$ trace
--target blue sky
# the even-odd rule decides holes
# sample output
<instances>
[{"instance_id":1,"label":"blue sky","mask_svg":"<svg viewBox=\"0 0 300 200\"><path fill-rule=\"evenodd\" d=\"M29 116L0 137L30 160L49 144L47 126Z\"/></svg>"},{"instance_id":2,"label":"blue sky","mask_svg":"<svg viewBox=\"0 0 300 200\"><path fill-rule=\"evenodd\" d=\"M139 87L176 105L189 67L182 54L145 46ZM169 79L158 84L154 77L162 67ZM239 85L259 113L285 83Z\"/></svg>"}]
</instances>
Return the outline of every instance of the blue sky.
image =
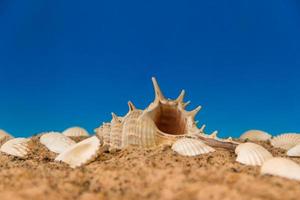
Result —
<instances>
[{"instance_id":1,"label":"blue sky","mask_svg":"<svg viewBox=\"0 0 300 200\"><path fill-rule=\"evenodd\" d=\"M203 108L197 117L200 123L207 123L207 131L219 130L221 136L237 136L247 129L262 129L274 134L285 132L300 132L300 38L300 4L296 0L286 1L279 0L225 1L218 0L205 2L195 1L94 1L87 2L31 0L27 1L1 0L0 8L0 127L17 136L27 136L44 131L56 130L61 131L68 127L76 125L82 126L91 131L101 123L110 120L112 111L123 116L127 111L127 101L132 100L138 108L143 108L151 102L154 96L151 80L152 76L156 76L166 97L176 98L182 88L188 93L186 99L192 101L189 110L201 104Z\"/></svg>"}]
</instances>

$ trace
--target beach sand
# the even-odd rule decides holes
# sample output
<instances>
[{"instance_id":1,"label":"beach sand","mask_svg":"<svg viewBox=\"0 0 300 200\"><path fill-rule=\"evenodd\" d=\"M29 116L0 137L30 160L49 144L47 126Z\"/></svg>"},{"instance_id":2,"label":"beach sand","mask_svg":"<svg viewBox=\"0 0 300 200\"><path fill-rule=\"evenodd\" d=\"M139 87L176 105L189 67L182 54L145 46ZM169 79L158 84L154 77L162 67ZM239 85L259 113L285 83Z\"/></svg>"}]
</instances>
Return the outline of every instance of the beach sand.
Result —
<instances>
[{"instance_id":1,"label":"beach sand","mask_svg":"<svg viewBox=\"0 0 300 200\"><path fill-rule=\"evenodd\" d=\"M97 158L97 160L83 167L76 169L69 168L66 164L54 162L55 154L48 151L44 146L39 143L38 137L34 137L30 145L31 152L27 159L20 159L2 154L0 156L0 200L7 200L59 200L80 199L78 200L127 199L197 199L204 200L208 199L239 200L258 199L277 200L295 200L300 198L300 182L289 180L283 178L259 175L260 167L246 166L235 162L235 153L218 148L216 152L195 157L184 157L177 154L166 146L147 150L134 147L129 147L119 152L113 153L105 153ZM273 148L268 143L260 143L270 151L275 156L285 156L285 151ZM293 160L300 164L300 158L293 158Z\"/></svg>"}]
</instances>

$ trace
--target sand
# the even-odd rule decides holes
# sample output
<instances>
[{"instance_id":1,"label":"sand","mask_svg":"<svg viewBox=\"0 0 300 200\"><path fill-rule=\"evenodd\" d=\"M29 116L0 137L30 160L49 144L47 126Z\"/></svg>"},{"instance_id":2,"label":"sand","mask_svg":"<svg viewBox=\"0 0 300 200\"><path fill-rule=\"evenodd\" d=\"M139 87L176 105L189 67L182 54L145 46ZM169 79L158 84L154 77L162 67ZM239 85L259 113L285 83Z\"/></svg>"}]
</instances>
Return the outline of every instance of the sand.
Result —
<instances>
[{"instance_id":1,"label":"sand","mask_svg":"<svg viewBox=\"0 0 300 200\"><path fill-rule=\"evenodd\" d=\"M235 153L217 148L216 152L195 157L184 157L174 153L168 146L147 150L131 147L115 153L105 153L88 165L77 169L72 169L62 163L53 162L56 154L49 152L38 140L35 136L30 145L31 152L28 158L23 160L2 154L0 156L0 200L8 200L45 200L67 200L76 199L80 200L123 199L192 199L214 199L233 200L250 199L257 200L262 199L273 200L295 200L300 198L300 182L284 179L284 178L260 175L258 167L245 166L235 162ZM276 156L284 156L284 151L273 148L268 143L260 143ZM293 160L300 164L300 158L293 158Z\"/></svg>"}]
</instances>

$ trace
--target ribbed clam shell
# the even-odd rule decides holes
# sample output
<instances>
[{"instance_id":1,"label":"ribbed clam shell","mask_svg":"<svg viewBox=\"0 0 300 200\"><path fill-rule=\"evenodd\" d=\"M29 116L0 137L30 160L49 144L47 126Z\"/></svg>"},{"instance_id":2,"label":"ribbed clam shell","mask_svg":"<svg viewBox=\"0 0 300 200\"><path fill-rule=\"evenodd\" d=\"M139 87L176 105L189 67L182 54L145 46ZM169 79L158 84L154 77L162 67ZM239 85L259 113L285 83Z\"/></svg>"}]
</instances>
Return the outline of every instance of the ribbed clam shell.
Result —
<instances>
[{"instance_id":1,"label":"ribbed clam shell","mask_svg":"<svg viewBox=\"0 0 300 200\"><path fill-rule=\"evenodd\" d=\"M237 146L236 150L235 148L235 153L237 154L237 158L236 161L243 164L247 165L251 165L256 166L256 165L260 166L261 165L267 160L273 157L271 153L263 147L257 144L248 142L247 143L243 143Z\"/></svg>"},{"instance_id":2,"label":"ribbed clam shell","mask_svg":"<svg viewBox=\"0 0 300 200\"><path fill-rule=\"evenodd\" d=\"M27 156L28 150L27 146L30 139L24 138L15 138L8 141L1 146L0 151L9 155L10 155L23 158Z\"/></svg>"},{"instance_id":3,"label":"ribbed clam shell","mask_svg":"<svg viewBox=\"0 0 300 200\"><path fill-rule=\"evenodd\" d=\"M111 124L110 137L110 151L114 150L118 150L122 149L122 123L120 122L116 122Z\"/></svg>"},{"instance_id":4,"label":"ribbed clam shell","mask_svg":"<svg viewBox=\"0 0 300 200\"><path fill-rule=\"evenodd\" d=\"M297 145L298 144L300 144L300 134L292 133L285 133L287 134L282 134L273 138L271 141L271 145L275 147L287 150Z\"/></svg>"},{"instance_id":5,"label":"ribbed clam shell","mask_svg":"<svg viewBox=\"0 0 300 200\"><path fill-rule=\"evenodd\" d=\"M136 145L140 147L149 148L149 147L156 146L156 138L157 128L152 120L146 115L142 115L142 113L140 112L135 111L130 114L124 121L122 136L122 146L125 147L128 145Z\"/></svg>"},{"instance_id":6,"label":"ribbed clam shell","mask_svg":"<svg viewBox=\"0 0 300 200\"><path fill-rule=\"evenodd\" d=\"M40 138L40 142L44 145L51 151L55 153L61 153L65 151L67 149L76 144L77 143L68 137L60 133L56 132L51 132L49 133L43 134Z\"/></svg>"},{"instance_id":7,"label":"ribbed clam shell","mask_svg":"<svg viewBox=\"0 0 300 200\"><path fill-rule=\"evenodd\" d=\"M14 137L5 131L1 129L0 130L0 146L10 139Z\"/></svg>"},{"instance_id":8,"label":"ribbed clam shell","mask_svg":"<svg viewBox=\"0 0 300 200\"><path fill-rule=\"evenodd\" d=\"M70 137L76 137L85 136L89 136L88 132L83 128L79 127L73 127L66 129L63 133L63 135Z\"/></svg>"},{"instance_id":9,"label":"ribbed clam shell","mask_svg":"<svg viewBox=\"0 0 300 200\"><path fill-rule=\"evenodd\" d=\"M287 151L287 155L293 157L300 157L300 144L297 145L293 147Z\"/></svg>"},{"instance_id":10,"label":"ribbed clam shell","mask_svg":"<svg viewBox=\"0 0 300 200\"><path fill-rule=\"evenodd\" d=\"M196 156L202 154L210 153L215 151L216 150L207 145L201 141L196 139L187 138L183 138L178 140L172 145L172 150L173 150L179 154L185 156Z\"/></svg>"},{"instance_id":11,"label":"ribbed clam shell","mask_svg":"<svg viewBox=\"0 0 300 200\"><path fill-rule=\"evenodd\" d=\"M110 123L107 123L103 124L102 128L103 142L104 146L106 144L110 144L110 137L111 127Z\"/></svg>"},{"instance_id":12,"label":"ribbed clam shell","mask_svg":"<svg viewBox=\"0 0 300 200\"><path fill-rule=\"evenodd\" d=\"M276 157L268 160L265 162L264 163L261 168L261 174L266 174L283 177L286 178L300 181L300 165L291 160L284 158L280 158Z\"/></svg>"},{"instance_id":13,"label":"ribbed clam shell","mask_svg":"<svg viewBox=\"0 0 300 200\"><path fill-rule=\"evenodd\" d=\"M61 161L66 163L70 165L70 167L74 168L79 167L92 161L97 157L99 148L100 148L100 140L95 136L88 138L72 146L62 153L57 156L55 160L56 161Z\"/></svg>"},{"instance_id":14,"label":"ribbed clam shell","mask_svg":"<svg viewBox=\"0 0 300 200\"><path fill-rule=\"evenodd\" d=\"M251 141L267 141L271 139L272 137L273 136L268 133L263 131L257 130L251 130L244 132L240 137L240 139L245 140L247 139Z\"/></svg>"}]
</instances>

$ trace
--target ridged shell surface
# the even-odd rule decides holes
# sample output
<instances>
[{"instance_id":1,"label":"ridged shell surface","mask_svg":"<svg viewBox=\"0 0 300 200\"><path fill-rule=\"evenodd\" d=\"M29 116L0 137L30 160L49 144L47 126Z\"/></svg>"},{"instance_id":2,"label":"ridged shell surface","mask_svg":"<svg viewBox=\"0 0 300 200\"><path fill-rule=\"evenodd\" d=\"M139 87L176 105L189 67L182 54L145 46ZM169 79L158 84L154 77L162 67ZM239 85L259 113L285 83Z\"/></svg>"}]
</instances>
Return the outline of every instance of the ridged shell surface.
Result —
<instances>
[{"instance_id":1,"label":"ridged shell surface","mask_svg":"<svg viewBox=\"0 0 300 200\"><path fill-rule=\"evenodd\" d=\"M254 143L246 142L248 143L243 143L237 146L238 147L234 150L237 155L236 161L243 164L247 165L258 166L262 165L265 161L273 157L271 153L263 147Z\"/></svg>"},{"instance_id":2,"label":"ridged shell surface","mask_svg":"<svg viewBox=\"0 0 300 200\"><path fill-rule=\"evenodd\" d=\"M263 131L257 130L251 130L244 132L240 137L240 139L245 140L247 139L251 141L267 141L271 139L272 137L273 136L268 133Z\"/></svg>"},{"instance_id":3,"label":"ridged shell surface","mask_svg":"<svg viewBox=\"0 0 300 200\"><path fill-rule=\"evenodd\" d=\"M83 128L79 127L73 127L66 129L63 133L63 135L70 137L76 137L85 136L89 136L88 132Z\"/></svg>"},{"instance_id":4,"label":"ridged shell surface","mask_svg":"<svg viewBox=\"0 0 300 200\"><path fill-rule=\"evenodd\" d=\"M293 161L285 158L280 158L276 157L278 158L273 158L268 160L265 162L264 163L261 168L261 174L265 174L283 177L286 178L300 181L300 165Z\"/></svg>"},{"instance_id":5,"label":"ridged shell surface","mask_svg":"<svg viewBox=\"0 0 300 200\"><path fill-rule=\"evenodd\" d=\"M120 121L116 121L111 123L110 138L110 151L117 150L123 149L122 148L122 123Z\"/></svg>"},{"instance_id":6,"label":"ridged shell surface","mask_svg":"<svg viewBox=\"0 0 300 200\"><path fill-rule=\"evenodd\" d=\"M70 167L74 168L79 167L92 161L97 157L99 148L100 148L100 140L95 136L88 138L72 146L68 149L56 157L55 161L61 161L66 163L70 165Z\"/></svg>"},{"instance_id":7,"label":"ridged shell surface","mask_svg":"<svg viewBox=\"0 0 300 200\"><path fill-rule=\"evenodd\" d=\"M77 143L68 137L60 133L55 132L51 132L49 133L43 134L40 138L40 142L44 145L51 151L55 153L61 153L65 151L67 149L76 144Z\"/></svg>"},{"instance_id":8,"label":"ridged shell surface","mask_svg":"<svg viewBox=\"0 0 300 200\"><path fill-rule=\"evenodd\" d=\"M287 150L297 145L298 144L300 144L300 134L292 133L285 133L287 134L282 134L273 138L271 141L271 145L275 147Z\"/></svg>"},{"instance_id":9,"label":"ridged shell surface","mask_svg":"<svg viewBox=\"0 0 300 200\"><path fill-rule=\"evenodd\" d=\"M185 156L195 156L212 152L213 152L216 150L211 147L207 145L201 141L196 139L187 138L183 138L178 140L172 145L172 150L173 150L179 154Z\"/></svg>"},{"instance_id":10,"label":"ridged shell surface","mask_svg":"<svg viewBox=\"0 0 300 200\"><path fill-rule=\"evenodd\" d=\"M5 131L1 129L0 130L0 146L10 139L14 137Z\"/></svg>"},{"instance_id":11,"label":"ridged shell surface","mask_svg":"<svg viewBox=\"0 0 300 200\"><path fill-rule=\"evenodd\" d=\"M27 146L30 139L24 138L15 138L8 141L1 146L0 151L9 155L10 155L23 158L27 156L28 150Z\"/></svg>"},{"instance_id":12,"label":"ridged shell surface","mask_svg":"<svg viewBox=\"0 0 300 200\"><path fill-rule=\"evenodd\" d=\"M291 157L300 157L300 144L297 145L293 147L287 151L287 155Z\"/></svg>"},{"instance_id":13,"label":"ridged shell surface","mask_svg":"<svg viewBox=\"0 0 300 200\"><path fill-rule=\"evenodd\" d=\"M157 145L156 138L157 128L154 123L148 116L144 115L139 111L134 111L125 119L122 134L122 146L125 147L129 145L138 145L136 146L147 148L155 146Z\"/></svg>"}]
</instances>

